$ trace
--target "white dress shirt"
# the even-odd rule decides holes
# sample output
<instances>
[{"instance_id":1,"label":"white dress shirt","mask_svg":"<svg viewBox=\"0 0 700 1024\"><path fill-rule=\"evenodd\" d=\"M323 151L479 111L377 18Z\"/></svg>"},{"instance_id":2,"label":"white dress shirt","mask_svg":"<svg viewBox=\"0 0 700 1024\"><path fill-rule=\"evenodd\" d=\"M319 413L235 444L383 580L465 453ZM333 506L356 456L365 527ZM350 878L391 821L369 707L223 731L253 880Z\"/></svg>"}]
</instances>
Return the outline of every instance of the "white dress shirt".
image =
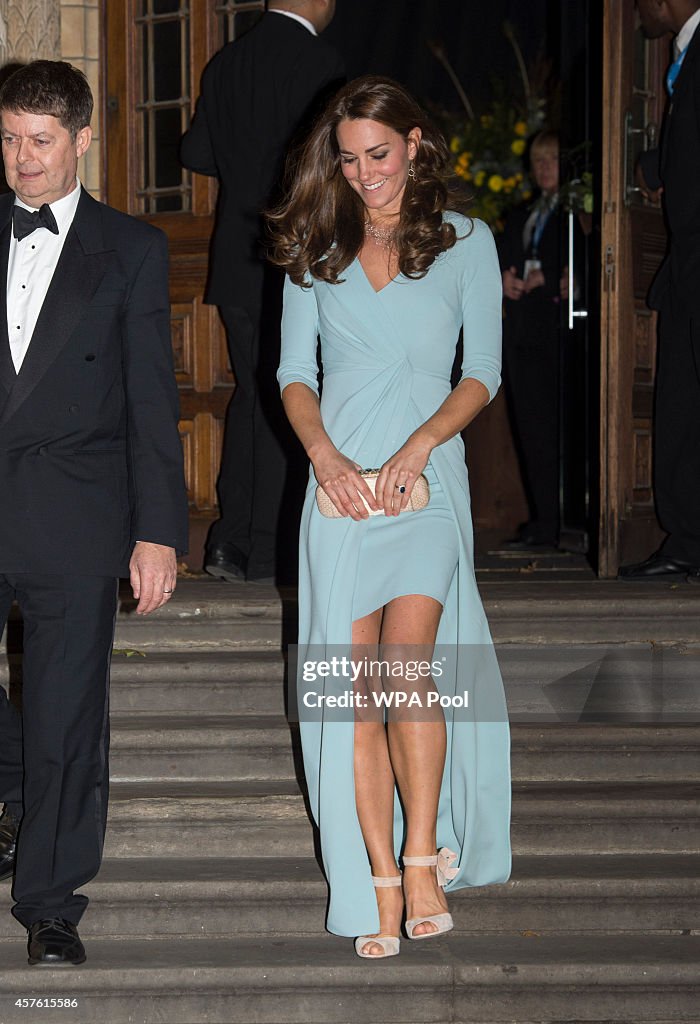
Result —
<instances>
[{"instance_id":1,"label":"white dress shirt","mask_svg":"<svg viewBox=\"0 0 700 1024\"><path fill-rule=\"evenodd\" d=\"M69 229L73 221L81 193L80 181L76 178L76 187L66 196L50 204L59 230L57 236L42 225L19 242L11 232L8 263L7 286L7 318L8 334L12 359L18 374L30 344L37 321L54 273ZM37 211L16 198L14 203L31 212Z\"/></svg>"},{"instance_id":2,"label":"white dress shirt","mask_svg":"<svg viewBox=\"0 0 700 1024\"><path fill-rule=\"evenodd\" d=\"M684 24L680 30L674 42L675 54L676 57L686 49L690 42L700 21L700 9L698 9Z\"/></svg>"},{"instance_id":3,"label":"white dress shirt","mask_svg":"<svg viewBox=\"0 0 700 1024\"><path fill-rule=\"evenodd\" d=\"M283 15L284 16L295 20L304 26L312 35L317 36L318 34L316 29L312 23L307 19L293 12L279 9L268 10L268 13Z\"/></svg>"}]
</instances>

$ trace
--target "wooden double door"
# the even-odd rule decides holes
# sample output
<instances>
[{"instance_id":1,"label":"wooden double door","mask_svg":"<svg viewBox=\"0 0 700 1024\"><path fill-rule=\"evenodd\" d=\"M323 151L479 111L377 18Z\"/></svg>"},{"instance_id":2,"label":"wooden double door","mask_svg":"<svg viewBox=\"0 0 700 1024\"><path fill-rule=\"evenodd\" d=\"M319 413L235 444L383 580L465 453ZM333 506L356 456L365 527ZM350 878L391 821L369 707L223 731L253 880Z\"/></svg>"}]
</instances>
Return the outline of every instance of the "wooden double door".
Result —
<instances>
[{"instance_id":1,"label":"wooden double door","mask_svg":"<svg viewBox=\"0 0 700 1024\"><path fill-rule=\"evenodd\" d=\"M576 494L585 489L585 531L590 560L601 576L615 575L619 563L647 555L660 536L654 513L652 481L652 411L657 325L643 298L663 254L665 239L661 212L634 192L633 165L638 150L653 143L664 105L663 72L668 56L668 41L646 42L637 25L633 0L584 0L587 43L581 50L579 29L562 15L562 61L567 67L572 116L579 117L582 95L586 113L570 142L587 142L596 193L596 208L586 256L586 324L577 334L585 339L586 404L580 425L586 440L571 456ZM202 304L216 197L215 181L184 171L176 157L179 138L188 125L204 65L221 46L249 27L265 8L261 0L101 0L105 31L103 116L105 127L105 190L108 203L150 221L165 230L170 241L173 341L182 412L181 430L193 528L191 564L197 565L206 528L216 515L216 485L225 413L234 385L227 358L224 333L216 308ZM502 526L522 499L522 490L504 477L503 465L516 469L502 407L474 427L471 447L478 452L472 475L478 476L477 526Z\"/></svg>"},{"instance_id":2,"label":"wooden double door","mask_svg":"<svg viewBox=\"0 0 700 1024\"><path fill-rule=\"evenodd\" d=\"M603 26L600 250L601 284L600 323L600 413L599 417L600 489L598 505L599 552L598 571L603 576L615 575L618 565L638 560L653 552L663 536L654 511L653 478L653 401L657 346L657 316L646 307L646 294L665 253L666 236L660 207L643 200L634 180L634 162L640 150L657 144L666 98L664 79L670 56L670 38L650 42L643 38L632 0L605 0Z\"/></svg>"}]
</instances>

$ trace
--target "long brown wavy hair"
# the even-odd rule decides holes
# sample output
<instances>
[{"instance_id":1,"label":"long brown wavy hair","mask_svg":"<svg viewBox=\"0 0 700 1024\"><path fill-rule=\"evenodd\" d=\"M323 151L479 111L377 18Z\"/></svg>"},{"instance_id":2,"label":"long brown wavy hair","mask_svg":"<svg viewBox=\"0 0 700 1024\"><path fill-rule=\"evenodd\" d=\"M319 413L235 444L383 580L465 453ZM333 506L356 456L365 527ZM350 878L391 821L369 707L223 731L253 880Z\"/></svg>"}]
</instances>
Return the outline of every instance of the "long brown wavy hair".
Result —
<instances>
[{"instance_id":1,"label":"long brown wavy hair","mask_svg":"<svg viewBox=\"0 0 700 1024\"><path fill-rule=\"evenodd\" d=\"M395 241L400 273L414 279L423 277L440 253L454 246L458 236L453 225L442 218L449 199L451 210L462 206L450 190L451 157L446 141L417 102L401 85L388 78L367 74L347 84L333 98L316 121L302 146L289 155L285 179L285 198L267 216L270 243L269 259L286 270L295 284L309 286L308 276L335 284L362 248L365 234L366 208L360 196L350 187L342 172L336 129L343 120L367 119L379 122L406 138L413 127L420 127L422 136L414 162L415 178L409 177L403 195Z\"/></svg>"}]
</instances>

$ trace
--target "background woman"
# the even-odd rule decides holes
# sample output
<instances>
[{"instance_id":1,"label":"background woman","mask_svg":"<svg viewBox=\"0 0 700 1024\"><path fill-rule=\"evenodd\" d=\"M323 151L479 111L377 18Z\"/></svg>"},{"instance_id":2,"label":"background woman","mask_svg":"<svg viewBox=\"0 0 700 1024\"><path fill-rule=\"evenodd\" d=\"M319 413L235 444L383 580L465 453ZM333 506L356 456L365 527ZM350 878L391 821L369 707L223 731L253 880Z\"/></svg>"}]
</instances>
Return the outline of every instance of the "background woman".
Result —
<instances>
[{"instance_id":1,"label":"background woman","mask_svg":"<svg viewBox=\"0 0 700 1024\"><path fill-rule=\"evenodd\" d=\"M568 297L567 270L565 263L565 216L559 204L559 140L556 133L544 130L533 139L530 148L531 174L538 193L535 201L514 209L508 217L499 244L504 296L504 382L511 424L529 509L529 520L520 526L517 535L505 545L514 549L527 549L535 545L556 547L559 535L560 445L559 421L560 361L560 301Z\"/></svg>"},{"instance_id":2,"label":"background woman","mask_svg":"<svg viewBox=\"0 0 700 1024\"><path fill-rule=\"evenodd\" d=\"M429 938L452 927L443 890L505 880L509 873L509 744L502 685L474 576L467 476L460 432L496 393L500 379L501 281L493 239L487 226L447 210L447 145L412 98L392 80L366 75L342 89L319 118L293 168L287 200L271 217L274 261L287 269L279 381L286 412L313 465L300 529L299 638L301 648L389 644L432 651L433 644L450 645L450 668L439 679L440 694L470 693L470 715L414 716L390 723L323 718L301 723L306 778L330 887L328 930L359 937L355 946L360 956L381 957L397 953L403 913L409 938ZM430 483L430 506L419 512L404 512L421 472ZM452 391L450 379L460 327L465 326L462 378ZM319 482L343 518L323 518L313 498ZM359 469L381 466L374 499ZM319 403L317 335L321 338L324 395ZM384 513L369 518L365 504ZM436 844L448 848L436 861Z\"/></svg>"}]
</instances>

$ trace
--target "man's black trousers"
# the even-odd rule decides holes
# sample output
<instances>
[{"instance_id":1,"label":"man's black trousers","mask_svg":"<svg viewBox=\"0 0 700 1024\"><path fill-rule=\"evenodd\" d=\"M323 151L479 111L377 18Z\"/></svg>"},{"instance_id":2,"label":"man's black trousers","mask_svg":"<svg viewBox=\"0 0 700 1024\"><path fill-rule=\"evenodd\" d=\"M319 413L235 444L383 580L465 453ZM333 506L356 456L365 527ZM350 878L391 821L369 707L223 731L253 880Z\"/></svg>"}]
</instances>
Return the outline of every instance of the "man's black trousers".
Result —
<instances>
[{"instance_id":1,"label":"man's black trousers","mask_svg":"<svg viewBox=\"0 0 700 1024\"><path fill-rule=\"evenodd\" d=\"M109 670L117 602L117 582L115 578L66 575L0 574L0 630L6 621L13 599L17 600L23 617L22 706L21 717L0 686L0 797L21 820L13 891L15 916L26 927L39 920L58 917L77 924L88 902L85 896L73 893L97 874L101 861L108 805L108 696Z\"/></svg>"},{"instance_id":2,"label":"man's black trousers","mask_svg":"<svg viewBox=\"0 0 700 1024\"><path fill-rule=\"evenodd\" d=\"M658 518L663 529L669 534L662 546L664 554L700 567L700 315L692 315L671 293L659 314L659 344L655 400L654 433L654 488Z\"/></svg>"},{"instance_id":3,"label":"man's black trousers","mask_svg":"<svg viewBox=\"0 0 700 1024\"><path fill-rule=\"evenodd\" d=\"M239 554L239 562L248 579L275 577L283 582L292 581L296 573L301 505L308 478L308 461L285 416L276 379L280 350L281 294L268 294L262 312L231 306L219 307L226 330L230 359L236 382L236 389L228 407L218 486L221 517L212 528L208 542L209 551L222 544L232 545Z\"/></svg>"}]
</instances>

